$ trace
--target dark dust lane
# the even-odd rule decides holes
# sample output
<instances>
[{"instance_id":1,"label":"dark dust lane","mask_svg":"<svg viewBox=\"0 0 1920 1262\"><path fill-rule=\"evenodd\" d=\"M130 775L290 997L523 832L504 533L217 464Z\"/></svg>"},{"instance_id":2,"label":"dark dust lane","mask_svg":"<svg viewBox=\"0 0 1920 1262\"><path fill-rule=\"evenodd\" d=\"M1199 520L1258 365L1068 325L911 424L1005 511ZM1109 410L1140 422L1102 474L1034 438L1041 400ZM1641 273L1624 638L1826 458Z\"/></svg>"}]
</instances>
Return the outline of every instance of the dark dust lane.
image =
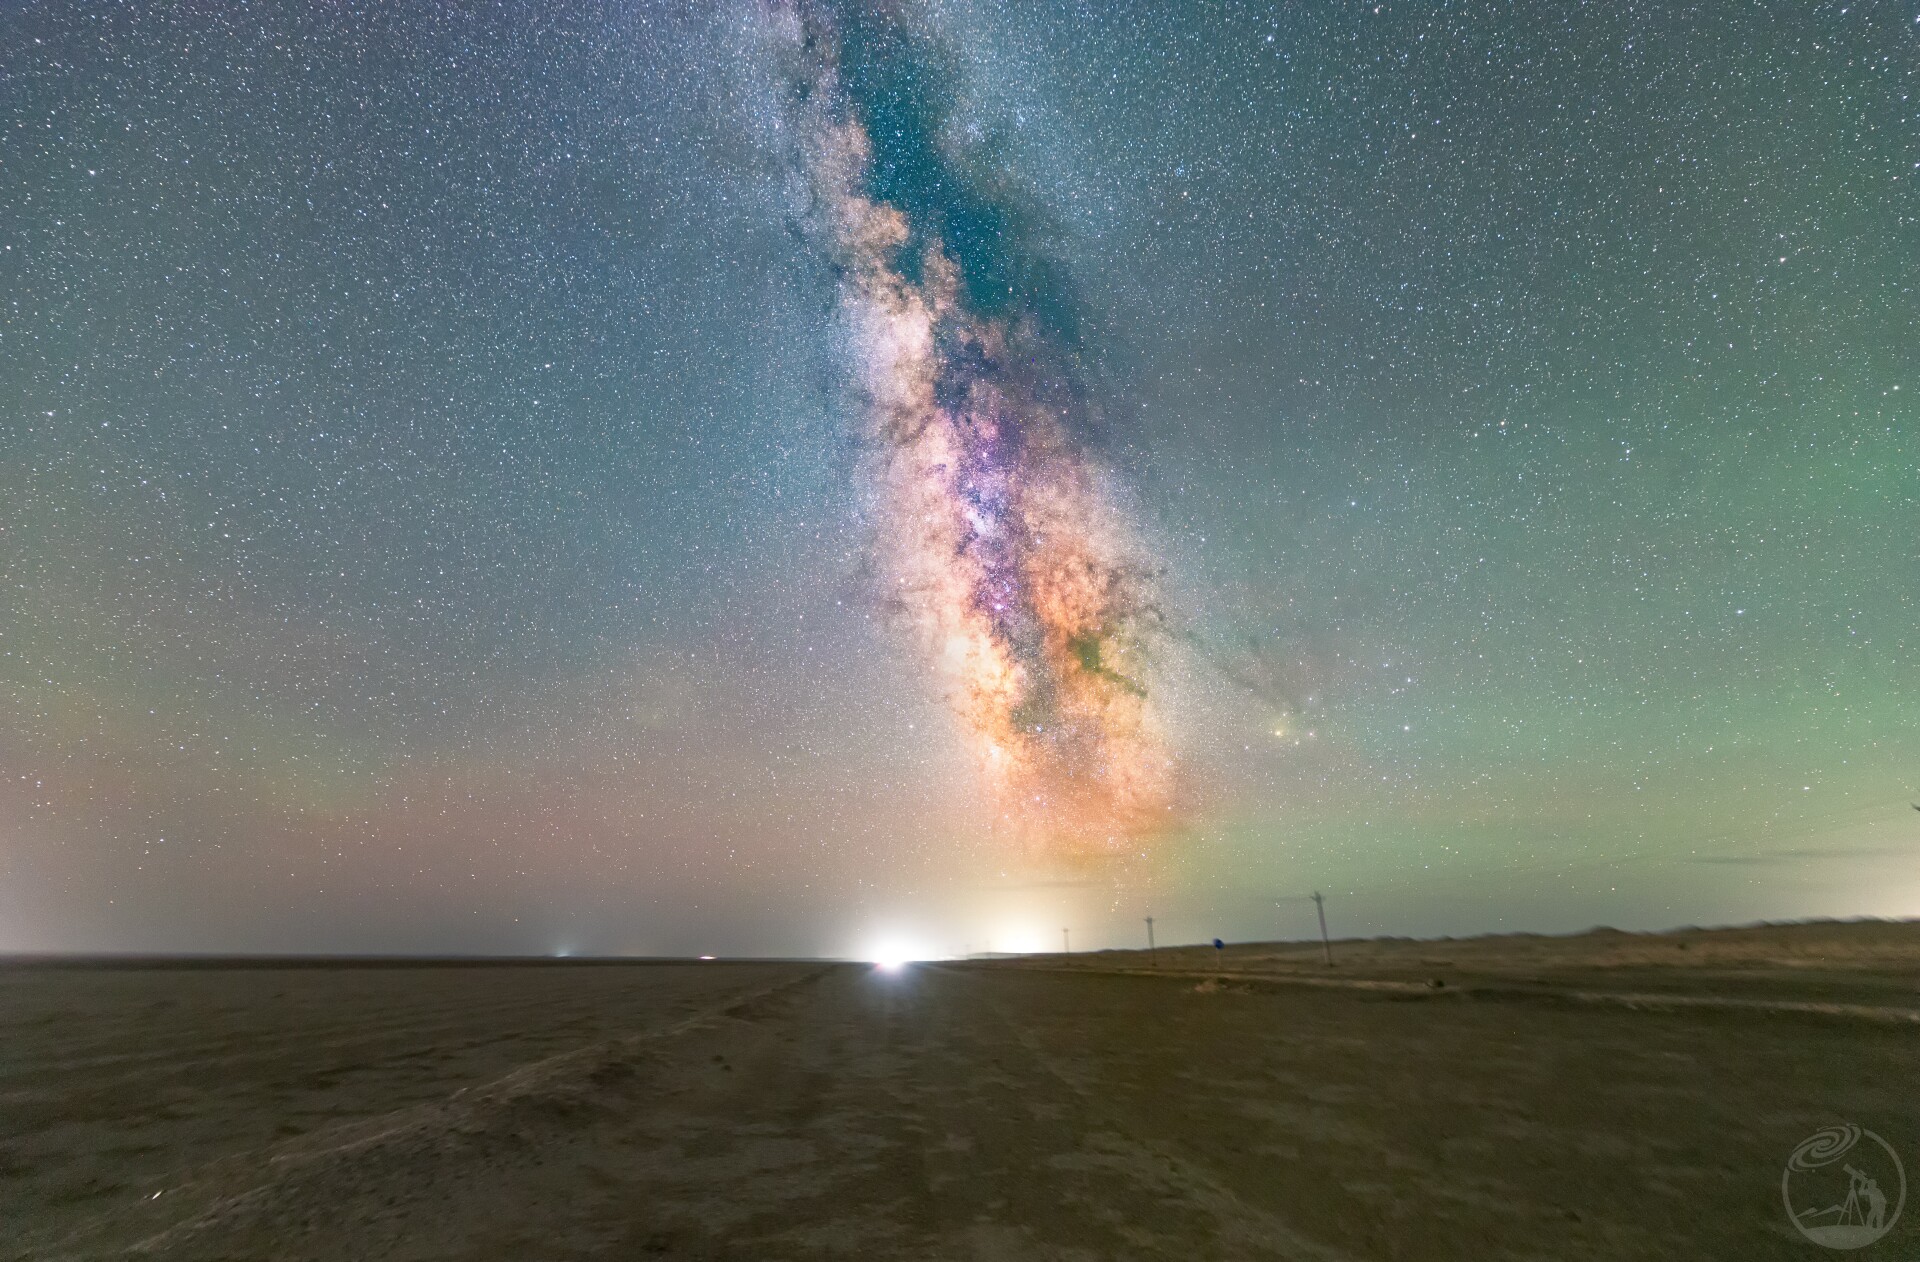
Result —
<instances>
[{"instance_id":1,"label":"dark dust lane","mask_svg":"<svg viewBox=\"0 0 1920 1262\"><path fill-rule=\"evenodd\" d=\"M1913 1035L1856 1023L1253 989L1178 979L930 965L891 975L852 966L789 970L677 1024L589 1042L452 1097L261 1149L245 1167L182 1175L153 1208L78 1242L75 1256L105 1256L130 1243L156 1258L1055 1258L1662 1258L1807 1256L1779 1209L1780 1168L1796 1143L1831 1120L1854 1119L1912 1153L1920 1126L1909 1092ZM1905 1222L1880 1248L1912 1246Z\"/></svg>"}]
</instances>

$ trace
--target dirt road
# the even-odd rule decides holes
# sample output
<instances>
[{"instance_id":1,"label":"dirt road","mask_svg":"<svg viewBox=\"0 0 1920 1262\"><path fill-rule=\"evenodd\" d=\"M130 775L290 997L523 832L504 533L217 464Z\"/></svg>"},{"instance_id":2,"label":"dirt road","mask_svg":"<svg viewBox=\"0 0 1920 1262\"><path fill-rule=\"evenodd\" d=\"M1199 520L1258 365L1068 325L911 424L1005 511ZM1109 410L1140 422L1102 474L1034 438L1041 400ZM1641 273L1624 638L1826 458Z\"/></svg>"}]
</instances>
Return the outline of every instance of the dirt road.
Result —
<instances>
[{"instance_id":1,"label":"dirt road","mask_svg":"<svg viewBox=\"0 0 1920 1262\"><path fill-rule=\"evenodd\" d=\"M1868 1022L1721 1011L1683 1012L1256 986L1237 981L929 964L886 975L860 965L482 970L458 982L494 1003L489 1014L401 1020L405 993L444 997L447 979L399 971L385 982L393 1028L333 1069L295 1066L303 1021L343 1031L370 1001L322 970L276 978L279 993L314 997L232 1049L212 1081L189 1065L195 1049L157 1044L71 1064L71 1092L170 1064L173 1122L189 1128L159 1154L118 1155L126 1124L102 1115L60 1140L60 1094L31 1055L0 1066L0 1097L15 1138L1 1183L9 1257L416 1259L650 1258L1804 1258L1822 1253L1796 1235L1780 1207L1781 1166L1794 1145L1823 1124L1852 1119L1920 1156L1913 1030ZM257 1046L277 1038L278 1096L261 1088ZM330 1119L297 1111L301 1090L335 1093ZM1914 1221L1903 1221L1875 1254L1912 1249ZM134 986L151 1004L170 984L159 973ZM163 1116L141 1124L149 1146L167 1132Z\"/></svg>"}]
</instances>

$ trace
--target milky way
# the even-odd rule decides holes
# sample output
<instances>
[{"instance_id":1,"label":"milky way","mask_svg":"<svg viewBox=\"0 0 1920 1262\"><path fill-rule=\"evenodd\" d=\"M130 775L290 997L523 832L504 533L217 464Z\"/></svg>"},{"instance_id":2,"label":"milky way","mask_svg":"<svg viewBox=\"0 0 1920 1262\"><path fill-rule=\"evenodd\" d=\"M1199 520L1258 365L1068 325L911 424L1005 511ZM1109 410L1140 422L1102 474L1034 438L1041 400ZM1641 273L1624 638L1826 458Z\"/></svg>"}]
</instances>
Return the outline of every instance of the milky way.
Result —
<instances>
[{"instance_id":1,"label":"milky way","mask_svg":"<svg viewBox=\"0 0 1920 1262\"><path fill-rule=\"evenodd\" d=\"M983 208L947 190L958 180L930 137L903 154L877 155L871 109L844 83L839 54L847 39L833 17L802 9L773 10L790 69L791 119L808 198L807 226L839 270L838 306L865 454L860 475L871 497L877 598L901 627L948 700L1012 835L1054 857L1081 858L1132 850L1171 821L1174 762L1153 702L1151 651L1164 630L1152 563L1104 486L1109 477L1084 440L1086 406L1042 286L998 285L1007 232L988 205L990 232L977 231ZM886 198L875 168L914 164L944 198ZM971 256L952 224L969 212L985 259ZM926 137L925 119L890 119L891 136Z\"/></svg>"}]
</instances>

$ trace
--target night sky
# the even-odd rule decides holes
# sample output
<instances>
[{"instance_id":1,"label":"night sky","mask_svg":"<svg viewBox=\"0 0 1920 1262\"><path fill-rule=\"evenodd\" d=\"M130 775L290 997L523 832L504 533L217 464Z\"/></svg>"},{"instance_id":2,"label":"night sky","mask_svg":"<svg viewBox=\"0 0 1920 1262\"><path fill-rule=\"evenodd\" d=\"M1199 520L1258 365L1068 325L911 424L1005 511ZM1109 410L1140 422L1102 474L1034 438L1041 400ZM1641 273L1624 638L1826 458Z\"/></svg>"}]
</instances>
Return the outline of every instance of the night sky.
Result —
<instances>
[{"instance_id":1,"label":"night sky","mask_svg":"<svg viewBox=\"0 0 1920 1262\"><path fill-rule=\"evenodd\" d=\"M1676 5L883 3L70 3L0 9L0 950L874 953L1133 945L1153 913L1163 941L1309 935L1316 887L1337 933L1460 933L1920 911L1920 6L1866 3Z\"/></svg>"}]
</instances>

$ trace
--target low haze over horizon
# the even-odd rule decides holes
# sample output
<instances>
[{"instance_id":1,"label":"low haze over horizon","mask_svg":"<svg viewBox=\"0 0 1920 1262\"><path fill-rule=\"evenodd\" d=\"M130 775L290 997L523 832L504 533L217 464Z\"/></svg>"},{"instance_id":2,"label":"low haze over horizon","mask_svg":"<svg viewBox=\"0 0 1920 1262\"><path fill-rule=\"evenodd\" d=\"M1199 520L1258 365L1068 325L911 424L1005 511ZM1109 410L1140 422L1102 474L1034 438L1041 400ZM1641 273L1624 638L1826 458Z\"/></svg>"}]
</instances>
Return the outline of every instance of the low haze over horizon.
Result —
<instances>
[{"instance_id":1,"label":"low haze over horizon","mask_svg":"<svg viewBox=\"0 0 1920 1262\"><path fill-rule=\"evenodd\" d=\"M315 5L15 3L0 20L0 951L935 955L1142 945L1149 914L1163 942L1312 936L1318 888L1336 935L1644 928L1819 916L1920 916L1920 370L1920 9L1882 5L1607 6L984 3L971 1Z\"/></svg>"}]
</instances>

